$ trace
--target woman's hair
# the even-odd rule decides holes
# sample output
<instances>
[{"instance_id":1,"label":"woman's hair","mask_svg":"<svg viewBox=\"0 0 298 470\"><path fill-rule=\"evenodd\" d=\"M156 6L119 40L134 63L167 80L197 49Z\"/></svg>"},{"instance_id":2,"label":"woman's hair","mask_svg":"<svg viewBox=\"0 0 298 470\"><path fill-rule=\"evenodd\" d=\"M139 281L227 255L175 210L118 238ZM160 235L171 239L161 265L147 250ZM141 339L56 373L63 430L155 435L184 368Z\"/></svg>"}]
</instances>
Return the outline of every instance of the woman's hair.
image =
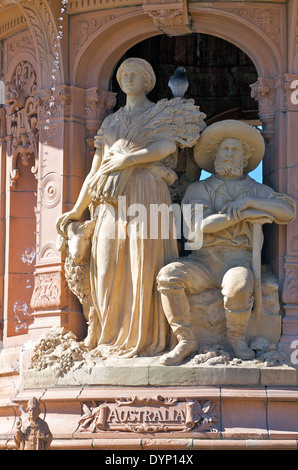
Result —
<instances>
[{"instance_id":1,"label":"woman's hair","mask_svg":"<svg viewBox=\"0 0 298 470\"><path fill-rule=\"evenodd\" d=\"M143 59L139 58L129 58L124 61L120 66L117 71L116 77L119 84L122 89L121 78L122 74L126 67L130 65L136 68L144 77L146 85L145 90L147 95L154 87L156 82L156 77L152 67L148 62Z\"/></svg>"}]
</instances>

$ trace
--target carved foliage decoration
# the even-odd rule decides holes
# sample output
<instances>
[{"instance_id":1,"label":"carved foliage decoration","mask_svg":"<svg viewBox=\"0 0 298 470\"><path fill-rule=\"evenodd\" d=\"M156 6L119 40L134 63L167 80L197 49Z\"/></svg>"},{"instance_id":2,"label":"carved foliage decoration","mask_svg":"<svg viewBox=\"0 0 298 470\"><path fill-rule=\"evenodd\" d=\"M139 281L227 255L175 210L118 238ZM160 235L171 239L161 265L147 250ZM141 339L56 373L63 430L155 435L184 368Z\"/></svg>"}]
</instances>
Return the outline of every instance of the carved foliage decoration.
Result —
<instances>
[{"instance_id":1,"label":"carved foliage decoration","mask_svg":"<svg viewBox=\"0 0 298 470\"><path fill-rule=\"evenodd\" d=\"M57 309L62 308L66 305L67 287L66 282L61 272L47 272L35 274L35 285L30 305L32 309L36 310L49 309Z\"/></svg>"},{"instance_id":2,"label":"carved foliage decoration","mask_svg":"<svg viewBox=\"0 0 298 470\"><path fill-rule=\"evenodd\" d=\"M283 284L282 299L285 304L289 304L296 305L298 304L298 264L296 261L296 257L290 258L292 257L286 257L285 268L285 276Z\"/></svg>"},{"instance_id":3,"label":"carved foliage decoration","mask_svg":"<svg viewBox=\"0 0 298 470\"><path fill-rule=\"evenodd\" d=\"M260 118L263 124L263 130L262 134L267 141L269 149L272 149L274 134L274 113L275 105L276 91L273 80L265 78L258 78L257 82L250 85L252 98L258 101L259 111Z\"/></svg>"},{"instance_id":4,"label":"carved foliage decoration","mask_svg":"<svg viewBox=\"0 0 298 470\"><path fill-rule=\"evenodd\" d=\"M106 116L109 111L115 106L116 102L116 93L101 90L96 87L93 87L86 90L85 115L87 134L87 143L91 150L94 148L94 137L103 120Z\"/></svg>"},{"instance_id":5,"label":"carved foliage decoration","mask_svg":"<svg viewBox=\"0 0 298 470\"><path fill-rule=\"evenodd\" d=\"M87 121L95 121L99 122L106 116L107 110L111 109L115 106L116 102L116 93L108 92L104 90L100 90L96 87L93 87L86 90L86 96L85 117Z\"/></svg>"},{"instance_id":6,"label":"carved foliage decoration","mask_svg":"<svg viewBox=\"0 0 298 470\"><path fill-rule=\"evenodd\" d=\"M74 45L75 57L81 49L94 33L103 26L116 18L116 15L107 15L107 16L96 18L95 17L75 20L74 23Z\"/></svg>"},{"instance_id":7,"label":"carved foliage decoration","mask_svg":"<svg viewBox=\"0 0 298 470\"><path fill-rule=\"evenodd\" d=\"M270 79L264 78L258 78L257 82L251 85L250 84L251 90L251 96L256 99L259 103L259 111L261 114L266 113L272 113L274 110L275 98L276 92L274 86L274 81Z\"/></svg>"},{"instance_id":8,"label":"carved foliage decoration","mask_svg":"<svg viewBox=\"0 0 298 470\"><path fill-rule=\"evenodd\" d=\"M166 26L172 26L183 25L184 23L184 18L183 11L180 9L166 9L162 10L160 9L149 9L145 11L149 16L153 18L154 24L162 29Z\"/></svg>"},{"instance_id":9,"label":"carved foliage decoration","mask_svg":"<svg viewBox=\"0 0 298 470\"><path fill-rule=\"evenodd\" d=\"M106 431L143 432L147 433L180 431L217 432L217 412L215 404L209 401L201 402L193 399L157 396L155 397L140 397L134 396L129 398L120 398L113 402L108 402L94 403L90 406L83 404L84 415L79 419L79 431L84 432L88 431L94 433L102 431Z\"/></svg>"},{"instance_id":10,"label":"carved foliage decoration","mask_svg":"<svg viewBox=\"0 0 298 470\"><path fill-rule=\"evenodd\" d=\"M13 189L16 185L16 180L20 177L20 172L16 165L19 158L24 166L28 166L31 156L33 160L32 172L36 175L38 170L38 144L39 136L37 112L39 104L39 99L33 95L37 88L37 80L35 71L32 65L28 62L22 60L16 68L12 78L10 82L6 83L6 95L7 133L7 146L8 154L12 157L11 176L11 186Z\"/></svg>"},{"instance_id":11,"label":"carved foliage decoration","mask_svg":"<svg viewBox=\"0 0 298 470\"><path fill-rule=\"evenodd\" d=\"M246 7L227 8L225 7L224 9L244 19L253 24L258 28L267 36L270 38L279 50L281 49L280 39L281 39L280 25L281 17L279 8L260 7L256 7L244 6Z\"/></svg>"},{"instance_id":12,"label":"carved foliage decoration","mask_svg":"<svg viewBox=\"0 0 298 470\"><path fill-rule=\"evenodd\" d=\"M176 34L187 33L191 32L190 25L190 19L188 14L187 3L185 0L175 1L168 1L158 2L155 0L144 0L143 4L143 8L144 12L152 18L155 26L163 32L167 34Z\"/></svg>"},{"instance_id":13,"label":"carved foliage decoration","mask_svg":"<svg viewBox=\"0 0 298 470\"><path fill-rule=\"evenodd\" d=\"M50 74L55 58L55 53L60 50L59 40L57 39L58 33L57 27L48 1L40 0L27 0L20 3L20 9L24 12L32 33L35 43L38 59L42 73L42 79L41 87L44 88L49 85L51 73ZM62 62L60 60L60 69L57 76L57 82L61 82Z\"/></svg>"}]
</instances>

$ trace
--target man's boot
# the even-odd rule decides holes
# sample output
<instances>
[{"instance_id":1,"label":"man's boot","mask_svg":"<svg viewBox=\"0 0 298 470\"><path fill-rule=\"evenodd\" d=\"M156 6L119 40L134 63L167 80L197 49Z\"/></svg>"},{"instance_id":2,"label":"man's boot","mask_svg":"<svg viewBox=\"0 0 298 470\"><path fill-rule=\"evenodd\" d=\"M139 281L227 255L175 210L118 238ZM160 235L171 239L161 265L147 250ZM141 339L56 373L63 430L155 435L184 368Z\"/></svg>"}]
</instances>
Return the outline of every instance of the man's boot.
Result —
<instances>
[{"instance_id":1,"label":"man's boot","mask_svg":"<svg viewBox=\"0 0 298 470\"><path fill-rule=\"evenodd\" d=\"M248 347L246 340L246 334L248 323L250 318L251 312L250 310L241 312L233 312L225 308L226 325L227 331L226 333L227 339L232 348L234 352L236 357L245 360L253 359L255 355L254 351Z\"/></svg>"},{"instance_id":2,"label":"man's boot","mask_svg":"<svg viewBox=\"0 0 298 470\"><path fill-rule=\"evenodd\" d=\"M197 341L194 336L191 322L190 307L186 296L183 290L177 291L173 293L161 294L162 303L164 312L173 332L177 339L178 343L173 350L168 353L163 355L160 359L160 363L164 365L178 365L188 356L196 351L198 346Z\"/></svg>"}]
</instances>

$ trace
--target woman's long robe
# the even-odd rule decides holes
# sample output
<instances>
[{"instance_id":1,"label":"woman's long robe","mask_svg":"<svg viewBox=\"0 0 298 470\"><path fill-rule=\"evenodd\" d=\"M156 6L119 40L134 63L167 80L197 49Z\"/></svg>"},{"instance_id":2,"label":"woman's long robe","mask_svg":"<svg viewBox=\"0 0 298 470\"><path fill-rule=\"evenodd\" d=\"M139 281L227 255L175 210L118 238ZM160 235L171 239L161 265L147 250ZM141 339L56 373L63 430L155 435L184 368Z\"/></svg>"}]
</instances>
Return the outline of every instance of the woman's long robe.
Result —
<instances>
[{"instance_id":1,"label":"woman's long robe","mask_svg":"<svg viewBox=\"0 0 298 470\"><path fill-rule=\"evenodd\" d=\"M172 205L167 183L160 175L166 169L158 163L134 167L121 194L121 201L126 203L122 215L119 213L120 205L99 204L97 208L97 219L92 244L91 269L91 284L93 300L101 320L101 334L97 349L103 356L116 355L131 357L138 355L145 356L153 356L163 351L167 345L168 327L156 287L156 276L163 266L177 258L177 240L173 238L173 229L169 226L169 237L165 239L150 239L150 204L161 204ZM103 153L126 134L125 119L117 119L117 112L106 119L96 139L96 146L102 145ZM130 216L124 213L134 204L138 204L142 211L141 217L144 216L142 228L133 223L134 213ZM133 229L144 231L140 236L133 236Z\"/></svg>"}]
</instances>

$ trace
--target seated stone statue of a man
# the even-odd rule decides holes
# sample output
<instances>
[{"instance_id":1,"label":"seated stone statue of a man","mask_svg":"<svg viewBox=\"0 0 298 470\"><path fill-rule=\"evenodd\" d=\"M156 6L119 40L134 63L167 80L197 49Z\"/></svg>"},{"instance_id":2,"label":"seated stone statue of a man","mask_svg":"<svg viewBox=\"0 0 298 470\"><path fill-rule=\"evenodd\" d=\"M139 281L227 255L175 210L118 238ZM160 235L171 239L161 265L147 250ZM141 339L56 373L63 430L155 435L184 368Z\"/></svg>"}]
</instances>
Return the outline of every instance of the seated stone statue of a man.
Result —
<instances>
[{"instance_id":1,"label":"seated stone statue of a man","mask_svg":"<svg viewBox=\"0 0 298 470\"><path fill-rule=\"evenodd\" d=\"M252 226L256 221L260 224L269 223L287 224L295 218L295 203L289 196L275 192L268 186L258 183L246 174L251 171L259 164L264 154L264 139L258 131L244 122L231 120L214 123L204 131L194 149L196 162L203 169L214 174L205 180L192 183L186 191L182 204L203 204L203 219L200 227L203 232L203 243L201 249L192 251L188 257L180 259L167 265L160 270L157 280L165 315L178 341L173 350L163 355L160 360L163 365L172 365L181 363L184 358L197 351L198 345L192 329L188 295L197 294L209 289L220 288L223 296L225 312L227 339L236 356L244 360L252 359L255 355L246 342L246 332L254 302L254 277L252 269Z\"/></svg>"}]
</instances>

